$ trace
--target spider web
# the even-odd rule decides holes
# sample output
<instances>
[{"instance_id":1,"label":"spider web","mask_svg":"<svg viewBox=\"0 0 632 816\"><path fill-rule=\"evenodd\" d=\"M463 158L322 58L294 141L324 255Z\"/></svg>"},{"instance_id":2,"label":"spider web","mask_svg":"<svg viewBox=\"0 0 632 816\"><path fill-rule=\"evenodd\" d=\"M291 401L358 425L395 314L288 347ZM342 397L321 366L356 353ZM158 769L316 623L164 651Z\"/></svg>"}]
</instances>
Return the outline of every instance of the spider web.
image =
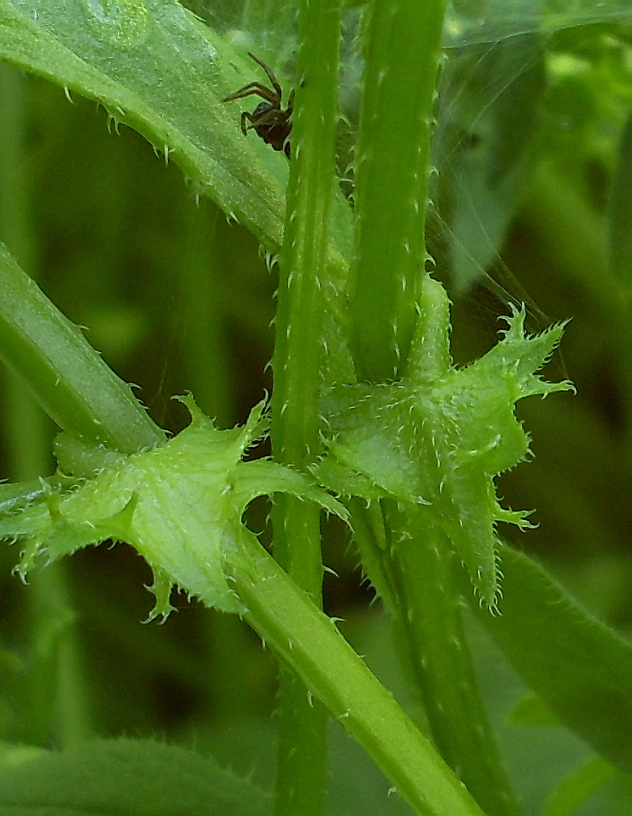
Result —
<instances>
[{"instance_id":1,"label":"spider web","mask_svg":"<svg viewBox=\"0 0 632 816\"><path fill-rule=\"evenodd\" d=\"M448 6L444 29L444 47L450 48L483 43L495 43L508 38L531 33L546 33L598 23L632 23L632 8L628 0L452 0ZM207 18L219 31L239 30L251 36L264 48L284 40L291 41L296 21L297 5L293 0L188 0L186 5ZM349 4L352 13L361 9L361 3Z\"/></svg>"},{"instance_id":2,"label":"spider web","mask_svg":"<svg viewBox=\"0 0 632 816\"><path fill-rule=\"evenodd\" d=\"M544 41L557 32L595 25L616 25L632 23L632 4L627 0L451 0L446 16L443 42L447 58L443 69L433 155L440 186L431 192L434 204L429 219L429 238L439 265L449 270L453 293L467 293L481 283L491 289L502 303L530 301L499 255L514 211L525 172L528 131L508 150L511 140L505 140L500 151L493 141L499 115L506 115L508 104L522 93L525 106L538 97L538 83L544 83ZM205 5L194 9L241 48L257 52L282 74L291 77L296 43L297 5L292 0L192 0ZM344 10L340 104L346 119L347 156L341 155L341 170L352 161L360 103L362 64L358 35L363 21L364 7L358 6ZM533 303L531 311L537 315L538 309Z\"/></svg>"},{"instance_id":3,"label":"spider web","mask_svg":"<svg viewBox=\"0 0 632 816\"><path fill-rule=\"evenodd\" d=\"M444 29L444 45L449 48L484 43L496 43L508 38L531 33L550 33L563 29L599 23L632 22L632 9L628 0L455 0L450 4L446 17Z\"/></svg>"}]
</instances>

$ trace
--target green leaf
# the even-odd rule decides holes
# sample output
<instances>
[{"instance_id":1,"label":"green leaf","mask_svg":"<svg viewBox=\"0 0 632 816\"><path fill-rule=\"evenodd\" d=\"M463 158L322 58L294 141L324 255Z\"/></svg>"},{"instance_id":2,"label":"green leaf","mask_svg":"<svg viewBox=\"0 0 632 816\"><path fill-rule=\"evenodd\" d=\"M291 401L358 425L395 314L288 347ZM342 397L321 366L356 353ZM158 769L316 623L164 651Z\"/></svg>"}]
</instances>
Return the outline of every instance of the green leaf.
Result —
<instances>
[{"instance_id":1,"label":"green leaf","mask_svg":"<svg viewBox=\"0 0 632 816\"><path fill-rule=\"evenodd\" d=\"M520 725L531 725L560 726L561 724L544 700L538 695L529 692L518 701L513 708L509 718L509 722Z\"/></svg>"},{"instance_id":2,"label":"green leaf","mask_svg":"<svg viewBox=\"0 0 632 816\"><path fill-rule=\"evenodd\" d=\"M130 816L265 816L271 810L267 795L248 782L219 767L211 760L182 748L145 740L120 739L95 741L60 753L48 752L0 767L0 812L5 816Z\"/></svg>"},{"instance_id":3,"label":"green leaf","mask_svg":"<svg viewBox=\"0 0 632 816\"><path fill-rule=\"evenodd\" d=\"M312 500L329 511L345 516L345 508L298 473L267 460L241 461L245 451L263 432L267 421L263 416L263 402L254 408L244 428L220 431L196 406L191 398L181 398L191 412L192 422L184 431L163 445L128 456L110 454L102 470L91 481L67 486L44 483L42 492L25 508L0 520L0 536L26 540L18 570L24 578L41 560L50 562L83 548L110 539L126 542L135 547L153 569L156 606L149 618L170 613L169 590L173 582L208 605L229 612L245 612L234 590L228 584L223 571L225 553L237 549L242 535L251 535L240 521L245 508L255 497L280 491Z\"/></svg>"},{"instance_id":4,"label":"green leaf","mask_svg":"<svg viewBox=\"0 0 632 816\"><path fill-rule=\"evenodd\" d=\"M449 304L443 286L427 277L421 298L419 326L411 350L407 376L397 384L374 386L364 384L335 388L323 403L329 455L315 471L322 483L344 495L356 495L371 501L378 490L382 496L416 504L446 533L467 568L472 581L487 605L495 605L499 588L496 559L497 540L494 527L498 521L516 524L522 529L528 527L527 512L502 509L495 495L494 477L519 463L528 454L528 437L515 415L515 402L525 397L573 388L568 382L546 383L535 373L546 361L560 339L563 327L558 325L537 336L528 338L524 330L525 310L506 318L509 326L502 340L480 359L463 369L453 367L449 351Z\"/></svg>"},{"instance_id":5,"label":"green leaf","mask_svg":"<svg viewBox=\"0 0 632 816\"><path fill-rule=\"evenodd\" d=\"M542 816L573 816L584 803L590 797L618 775L616 771L611 764L598 757L591 759L584 763L562 779L549 793L544 807Z\"/></svg>"},{"instance_id":6,"label":"green leaf","mask_svg":"<svg viewBox=\"0 0 632 816\"><path fill-rule=\"evenodd\" d=\"M125 0L121 2L77 0L30 0L18 3L0 1L0 57L12 63L102 104L116 121L130 126L148 139L165 157L175 161L203 194L209 194L225 212L245 224L270 249L281 245L287 162L255 138L246 139L239 129L239 113L221 99L249 81L260 78L249 60L240 58L221 37L176 2L169 0Z\"/></svg>"},{"instance_id":7,"label":"green leaf","mask_svg":"<svg viewBox=\"0 0 632 816\"><path fill-rule=\"evenodd\" d=\"M101 104L116 123L128 125L147 139L160 154L180 167L196 193L210 197L231 220L237 220L252 232L268 253L277 253L282 243L288 170L287 159L253 134L245 137L240 128L240 106L222 101L225 97L251 81L263 81L261 70L245 54L235 51L231 44L174 0L25 0L21 2L0 1L0 58ZM349 350L339 328L345 323L346 303L343 294L349 265L341 253L350 247L352 223L350 208L336 189L332 211L333 239L327 250L328 286L324 287L327 321L323 332L331 353L325 357L322 364L334 366L334 374L351 369Z\"/></svg>"},{"instance_id":8,"label":"green leaf","mask_svg":"<svg viewBox=\"0 0 632 816\"><path fill-rule=\"evenodd\" d=\"M534 561L502 544L500 550L504 576L504 596L499 605L500 615L494 616L472 604L475 613L497 641L516 670L538 695L543 698L560 721L579 734L598 752L626 773L632 773L632 645L578 606L549 574Z\"/></svg>"}]
</instances>

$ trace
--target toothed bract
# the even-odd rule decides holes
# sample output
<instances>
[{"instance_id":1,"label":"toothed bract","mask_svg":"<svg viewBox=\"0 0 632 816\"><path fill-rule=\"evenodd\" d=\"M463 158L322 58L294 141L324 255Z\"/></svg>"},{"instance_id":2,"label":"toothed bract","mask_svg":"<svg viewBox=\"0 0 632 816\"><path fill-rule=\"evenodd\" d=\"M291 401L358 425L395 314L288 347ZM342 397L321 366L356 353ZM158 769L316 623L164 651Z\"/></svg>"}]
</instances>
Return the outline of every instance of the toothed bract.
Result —
<instances>
[{"instance_id":1,"label":"toothed bract","mask_svg":"<svg viewBox=\"0 0 632 816\"><path fill-rule=\"evenodd\" d=\"M399 383L346 385L333 388L323 399L324 434L329 452L315 470L319 481L341 495L358 496L370 501L383 497L418 504L445 531L468 571L474 585L487 605L494 607L500 590L495 527L498 520L528 528L527 512L504 509L497 500L494 477L518 464L528 452L529 438L514 412L518 399L572 389L571 382L548 383L537 375L562 337L563 325L557 325L534 337L525 334L525 310L513 309L501 340L487 354L463 369L454 367L449 349L449 301L442 285L426 275L420 302L419 319L405 377Z\"/></svg>"},{"instance_id":2,"label":"toothed bract","mask_svg":"<svg viewBox=\"0 0 632 816\"><path fill-rule=\"evenodd\" d=\"M123 541L133 546L153 569L156 604L149 617L167 616L172 608L168 599L174 584L212 608L241 614L246 609L223 572L227 559L238 550L243 536L253 535L241 521L245 507L257 496L284 491L315 502L329 511L345 516L345 510L338 502L299 473L268 460L243 461L243 453L264 431L267 424L262 402L253 409L244 427L219 431L188 396L183 398L192 416L191 424L174 438L157 447L128 456L104 457L105 465L94 478L77 482L69 489L48 487L32 502L18 512L0 517L0 536L18 540L24 545L17 571L24 577L39 563L50 562L86 546L98 544L106 540Z\"/></svg>"}]
</instances>

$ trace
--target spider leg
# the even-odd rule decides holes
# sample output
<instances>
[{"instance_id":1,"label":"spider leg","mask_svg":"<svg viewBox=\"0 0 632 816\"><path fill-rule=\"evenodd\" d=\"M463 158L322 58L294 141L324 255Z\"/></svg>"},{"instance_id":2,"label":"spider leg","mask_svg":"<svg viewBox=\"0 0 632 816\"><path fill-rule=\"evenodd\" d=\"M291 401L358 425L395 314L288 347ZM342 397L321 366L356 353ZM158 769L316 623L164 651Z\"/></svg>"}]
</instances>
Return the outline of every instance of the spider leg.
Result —
<instances>
[{"instance_id":1,"label":"spider leg","mask_svg":"<svg viewBox=\"0 0 632 816\"><path fill-rule=\"evenodd\" d=\"M274 106L278 106L280 101L280 97L277 97L274 92L261 83L257 82L252 82L240 89L236 92L225 97L221 102L226 102L254 95L260 96Z\"/></svg>"},{"instance_id":2,"label":"spider leg","mask_svg":"<svg viewBox=\"0 0 632 816\"><path fill-rule=\"evenodd\" d=\"M247 134L249 127L246 123L248 120L251 124L250 126L252 129L253 116L248 112L242 112L241 117L241 129L244 135L248 135Z\"/></svg>"},{"instance_id":3,"label":"spider leg","mask_svg":"<svg viewBox=\"0 0 632 816\"><path fill-rule=\"evenodd\" d=\"M280 104L282 97L282 90L274 73L268 65L251 52L247 54L264 70L278 97L279 103Z\"/></svg>"},{"instance_id":4,"label":"spider leg","mask_svg":"<svg viewBox=\"0 0 632 816\"><path fill-rule=\"evenodd\" d=\"M294 103L295 97L295 93L293 88L289 93L287 108L285 112L288 118L290 117L293 112Z\"/></svg>"},{"instance_id":5,"label":"spider leg","mask_svg":"<svg viewBox=\"0 0 632 816\"><path fill-rule=\"evenodd\" d=\"M260 113L255 116L248 112L242 112L241 117L241 128L244 135L247 135L247 131L251 129L257 129L260 125L264 126L274 122L279 111L273 109L262 114ZM244 124L248 122L251 124Z\"/></svg>"}]
</instances>

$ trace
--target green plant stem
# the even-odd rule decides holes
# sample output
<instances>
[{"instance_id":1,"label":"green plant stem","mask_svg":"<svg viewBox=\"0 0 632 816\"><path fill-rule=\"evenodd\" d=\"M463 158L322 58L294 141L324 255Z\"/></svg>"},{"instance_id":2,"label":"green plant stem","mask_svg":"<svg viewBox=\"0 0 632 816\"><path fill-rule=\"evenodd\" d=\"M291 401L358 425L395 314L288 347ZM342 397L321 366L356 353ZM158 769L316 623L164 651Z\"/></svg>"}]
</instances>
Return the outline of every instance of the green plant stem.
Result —
<instances>
[{"instance_id":1,"label":"green plant stem","mask_svg":"<svg viewBox=\"0 0 632 816\"><path fill-rule=\"evenodd\" d=\"M60 747L71 747L87 739L91 734L90 714L79 646L75 612L70 597L63 563L57 563L37 576L33 582L30 610L31 645L25 687L25 709L21 718L23 726L17 737L27 743L42 745L53 743Z\"/></svg>"},{"instance_id":2,"label":"green plant stem","mask_svg":"<svg viewBox=\"0 0 632 816\"><path fill-rule=\"evenodd\" d=\"M251 535L245 534L239 553L230 553L225 566L235 589L248 608L245 618L261 637L302 679L311 693L322 701L333 715L368 753L416 813L426 816L482 816L483 812L461 783L387 690L377 679L336 629L335 623L317 608Z\"/></svg>"},{"instance_id":3,"label":"green plant stem","mask_svg":"<svg viewBox=\"0 0 632 816\"><path fill-rule=\"evenodd\" d=\"M355 195L357 222L355 265L352 269L350 296L354 353L359 378L381 382L403 374L415 323L417 297L426 259L424 231L428 184L431 128L433 120L433 103L445 4L444 0L375 0L371 3L359 134L355 157L356 175Z\"/></svg>"},{"instance_id":4,"label":"green plant stem","mask_svg":"<svg viewBox=\"0 0 632 816\"><path fill-rule=\"evenodd\" d=\"M375 2L371 10L360 128L356 158L357 258L351 292L355 358L360 378L383 381L404 373L414 327L426 254L424 237L432 111L444 7L444 2L410 2ZM420 524L419 514L403 514L385 501L385 548L368 534L362 560L371 577L372 565L381 573L375 582L403 633L413 671L421 691L433 736L444 757L492 815L516 813L479 697L462 630L457 593L450 578L452 554L448 542L437 531Z\"/></svg>"},{"instance_id":5,"label":"green plant stem","mask_svg":"<svg viewBox=\"0 0 632 816\"><path fill-rule=\"evenodd\" d=\"M404 664L418 686L429 732L440 753L489 816L515 816L520 812L505 774L477 686L461 618L462 585L452 548L442 532L426 518L424 507L403 507L387 500L368 509L358 499L351 503L354 534L360 550L364 569L381 596L392 618ZM471 587L464 583L471 595Z\"/></svg>"},{"instance_id":6,"label":"green plant stem","mask_svg":"<svg viewBox=\"0 0 632 816\"><path fill-rule=\"evenodd\" d=\"M440 0L425 3L382 0L372 4L367 47L363 98L356 161L357 252L350 293L355 359L359 378L381 382L405 374L419 305L426 250L424 240L433 102L445 3ZM451 578L452 550L444 535L422 522L422 512L404 513L389 502L384 502L384 535L373 536L367 525L362 546L365 569L376 584L403 633L409 660L421 691L433 737L443 756L490 814L506 816L518 812L498 758L479 695L462 630L458 594Z\"/></svg>"},{"instance_id":7,"label":"green plant stem","mask_svg":"<svg viewBox=\"0 0 632 816\"><path fill-rule=\"evenodd\" d=\"M4 246L0 244L0 358L14 371L24 378L44 410L62 429L78 435L90 443L107 445L126 454L163 442L164 434L147 415L127 384L120 380L88 343L81 333L54 305L23 271Z\"/></svg>"},{"instance_id":8,"label":"green plant stem","mask_svg":"<svg viewBox=\"0 0 632 816\"><path fill-rule=\"evenodd\" d=\"M281 253L275 347L273 361L274 379L271 434L274 458L303 470L313 463L320 449L318 400L322 378L324 290L327 279L330 210L333 193L335 128L337 119L337 84L340 32L340 0L306 0L300 5L296 100L291 144L293 156L290 172L284 239ZM278 767L275 794L275 813L279 816L323 813L327 767L326 712L321 703L310 700L302 680L282 666L280 673L278 697ZM319 509L286 495L275 500L274 523L274 554L279 562L320 608L322 604L322 569Z\"/></svg>"},{"instance_id":9,"label":"green plant stem","mask_svg":"<svg viewBox=\"0 0 632 816\"><path fill-rule=\"evenodd\" d=\"M327 764L327 711L320 701L311 699L303 679L282 663L279 670L277 701L277 733L278 755L275 789L275 816L290 816L298 814L321 816L326 790ZM322 566L319 555L317 564L315 548L320 552L319 511L296 500L284 499L276 511L283 513L286 534L291 531L301 546L307 550L301 557L292 559L297 582L307 587L310 572L314 584L317 573L322 582ZM321 596L311 591L309 596L322 606ZM311 567L308 561L310 551L315 555ZM275 554L278 549L275 537Z\"/></svg>"},{"instance_id":10,"label":"green plant stem","mask_svg":"<svg viewBox=\"0 0 632 816\"><path fill-rule=\"evenodd\" d=\"M433 739L443 757L489 816L517 816L520 812L501 762L493 734L479 693L461 617L461 596L455 579L456 557L444 533L424 517L424 508L412 508L405 514L392 506L388 515L388 528L395 539L389 549L397 590L395 597L401 607L395 611L395 619L402 634L411 669L421 691Z\"/></svg>"}]
</instances>

